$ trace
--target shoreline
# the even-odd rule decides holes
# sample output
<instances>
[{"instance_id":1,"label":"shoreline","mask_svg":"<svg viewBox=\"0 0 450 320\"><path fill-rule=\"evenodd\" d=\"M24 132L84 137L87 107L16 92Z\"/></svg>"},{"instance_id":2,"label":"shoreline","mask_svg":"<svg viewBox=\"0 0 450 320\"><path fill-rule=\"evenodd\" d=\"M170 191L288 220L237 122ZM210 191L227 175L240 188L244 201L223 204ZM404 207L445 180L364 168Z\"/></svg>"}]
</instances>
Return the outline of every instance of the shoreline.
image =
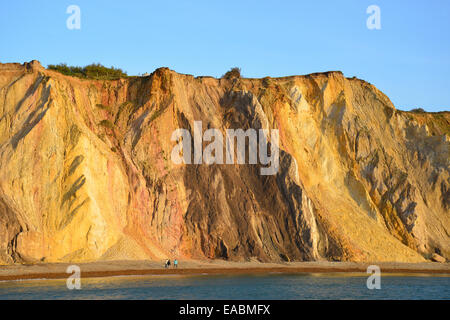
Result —
<instances>
[{"instance_id":1,"label":"shoreline","mask_svg":"<svg viewBox=\"0 0 450 320\"><path fill-rule=\"evenodd\" d=\"M76 265L81 268L81 278L95 278L119 276L177 275L240 275L247 274L256 275L276 273L283 274L321 273L325 274L338 273L359 273L367 275L367 267L372 264L380 267L382 273L419 275L420 274L450 276L450 263L365 263L343 262L327 262L323 261L317 262L271 263L247 262L239 263L220 261L210 261L206 262L190 261L181 264L180 268L164 268L160 262L138 261L114 261L104 262L78 263L39 264L33 265L16 265L0 266L0 281L66 279L72 274L66 273L67 266Z\"/></svg>"}]
</instances>

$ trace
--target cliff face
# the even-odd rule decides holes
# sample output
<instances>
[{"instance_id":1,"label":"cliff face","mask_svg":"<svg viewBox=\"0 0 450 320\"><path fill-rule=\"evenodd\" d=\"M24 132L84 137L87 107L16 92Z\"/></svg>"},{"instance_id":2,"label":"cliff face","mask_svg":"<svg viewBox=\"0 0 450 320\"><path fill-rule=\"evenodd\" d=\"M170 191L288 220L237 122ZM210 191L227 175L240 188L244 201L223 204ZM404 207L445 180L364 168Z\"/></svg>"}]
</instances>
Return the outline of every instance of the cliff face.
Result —
<instances>
[{"instance_id":1,"label":"cliff face","mask_svg":"<svg viewBox=\"0 0 450 320\"><path fill-rule=\"evenodd\" d=\"M273 79L240 79L228 80L182 75L167 69L159 69L149 76L110 81L80 80L43 69L38 62L23 64L0 64L0 263L108 260L108 259L223 258L234 260L258 259L262 261L336 260L355 261L423 261L436 252L450 259L450 195L449 186L450 140L450 113L410 113L396 110L387 97L373 86L361 80L345 78L340 72L333 72ZM170 154L176 143L170 139L174 130L184 128L193 133L194 121L202 121L203 130L216 127L224 133L227 128L279 129L280 166L277 175L260 175L260 165L239 165L173 164Z\"/></svg>"}]
</instances>

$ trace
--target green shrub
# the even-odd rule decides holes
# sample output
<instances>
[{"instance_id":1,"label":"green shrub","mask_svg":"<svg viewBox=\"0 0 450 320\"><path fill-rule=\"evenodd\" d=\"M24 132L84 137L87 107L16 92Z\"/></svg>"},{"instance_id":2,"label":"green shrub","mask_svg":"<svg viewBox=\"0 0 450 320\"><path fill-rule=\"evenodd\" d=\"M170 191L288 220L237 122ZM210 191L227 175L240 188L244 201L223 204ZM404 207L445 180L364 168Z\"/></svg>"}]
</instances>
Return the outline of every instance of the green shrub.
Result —
<instances>
[{"instance_id":1,"label":"green shrub","mask_svg":"<svg viewBox=\"0 0 450 320\"><path fill-rule=\"evenodd\" d=\"M241 78L241 69L237 67L235 67L231 69L222 76L222 78L226 79Z\"/></svg>"},{"instance_id":2,"label":"green shrub","mask_svg":"<svg viewBox=\"0 0 450 320\"><path fill-rule=\"evenodd\" d=\"M115 68L113 67L109 68L105 67L99 63L95 64L91 64L84 67L74 66L68 66L64 63L56 65L48 65L48 69L56 71L61 73L65 75L88 79L105 80L116 80L122 78L127 77L127 73L119 68Z\"/></svg>"},{"instance_id":3,"label":"green shrub","mask_svg":"<svg viewBox=\"0 0 450 320\"><path fill-rule=\"evenodd\" d=\"M103 110L110 111L110 107L102 104L96 104L96 108L97 107Z\"/></svg>"},{"instance_id":4,"label":"green shrub","mask_svg":"<svg viewBox=\"0 0 450 320\"><path fill-rule=\"evenodd\" d=\"M264 79L263 77L262 83L264 87L269 87L271 83L271 78L269 77L265 77Z\"/></svg>"},{"instance_id":5,"label":"green shrub","mask_svg":"<svg viewBox=\"0 0 450 320\"><path fill-rule=\"evenodd\" d=\"M416 108L411 110L410 111L410 112L419 113L425 113L426 111L422 108Z\"/></svg>"},{"instance_id":6,"label":"green shrub","mask_svg":"<svg viewBox=\"0 0 450 320\"><path fill-rule=\"evenodd\" d=\"M100 125L109 129L113 129L114 125L110 122L112 121L107 120L104 120L100 121L99 125Z\"/></svg>"}]
</instances>

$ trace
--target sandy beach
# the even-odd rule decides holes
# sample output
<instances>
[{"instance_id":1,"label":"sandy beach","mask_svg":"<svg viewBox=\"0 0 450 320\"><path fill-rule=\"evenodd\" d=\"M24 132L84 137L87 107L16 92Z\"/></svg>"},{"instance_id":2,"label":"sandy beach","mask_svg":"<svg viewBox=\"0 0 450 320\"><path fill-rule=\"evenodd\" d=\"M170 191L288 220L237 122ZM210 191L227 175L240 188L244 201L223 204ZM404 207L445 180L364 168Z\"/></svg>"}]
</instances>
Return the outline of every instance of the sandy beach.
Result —
<instances>
[{"instance_id":1,"label":"sandy beach","mask_svg":"<svg viewBox=\"0 0 450 320\"><path fill-rule=\"evenodd\" d=\"M215 260L213 261L180 261L178 268L164 268L164 261L108 261L85 263L62 263L26 265L22 264L0 266L0 281L22 280L29 279L61 279L66 278L70 275L66 272L68 265L78 265L81 270L81 276L86 278L134 275L165 275L179 274L183 275L192 274L250 274L285 273L289 274L298 273L366 273L368 265L378 265L383 273L408 274L414 275L427 274L450 276L450 263L435 263L431 262L421 263L365 263L343 262L329 262L325 261L311 262L271 263L247 262L231 262Z\"/></svg>"}]
</instances>

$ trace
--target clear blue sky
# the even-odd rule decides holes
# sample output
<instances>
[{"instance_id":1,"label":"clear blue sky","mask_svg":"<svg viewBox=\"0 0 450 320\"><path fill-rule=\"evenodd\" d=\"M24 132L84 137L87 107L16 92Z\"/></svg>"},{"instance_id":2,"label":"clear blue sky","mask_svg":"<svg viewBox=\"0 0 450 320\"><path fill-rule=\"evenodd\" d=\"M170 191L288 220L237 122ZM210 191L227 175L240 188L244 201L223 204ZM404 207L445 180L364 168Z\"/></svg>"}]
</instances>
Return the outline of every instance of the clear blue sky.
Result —
<instances>
[{"instance_id":1,"label":"clear blue sky","mask_svg":"<svg viewBox=\"0 0 450 320\"><path fill-rule=\"evenodd\" d=\"M84 65L94 62L122 68L130 74L151 72L158 67L166 66L180 73L220 76L231 67L240 66L244 77L283 76L341 69L347 77L355 76L374 84L389 96L397 108L408 110L419 106L429 111L450 110L450 1L446 0L392 0L266 1L262 0L220 1L126 1L74 0L68 1L2 0L0 4L0 62L21 62L37 59L44 65L65 62L72 65ZM66 28L67 8L72 3L81 8L81 30L70 30ZM373 3L381 8L381 30L368 30L366 9Z\"/></svg>"}]
</instances>

